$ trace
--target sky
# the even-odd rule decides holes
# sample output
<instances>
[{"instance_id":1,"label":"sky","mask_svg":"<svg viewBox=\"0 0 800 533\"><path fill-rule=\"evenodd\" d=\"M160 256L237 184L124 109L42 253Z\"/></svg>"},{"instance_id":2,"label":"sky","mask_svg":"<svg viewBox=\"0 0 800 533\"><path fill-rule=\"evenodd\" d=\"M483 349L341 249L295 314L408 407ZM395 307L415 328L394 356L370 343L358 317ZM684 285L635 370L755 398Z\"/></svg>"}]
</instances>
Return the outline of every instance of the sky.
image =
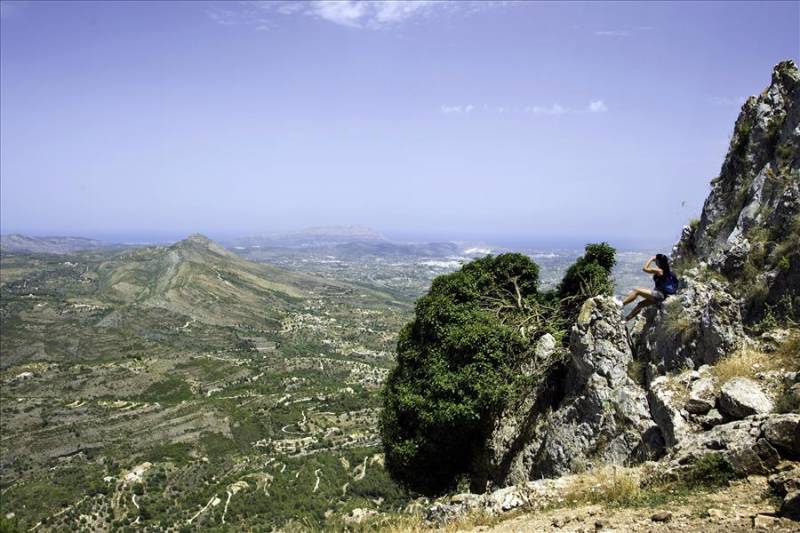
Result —
<instances>
[{"instance_id":1,"label":"sky","mask_svg":"<svg viewBox=\"0 0 800 533\"><path fill-rule=\"evenodd\" d=\"M743 99L766 88L775 63L800 56L800 2L665 3L419 2L20 2L0 2L0 231L44 235L77 235L111 239L169 237L201 232L215 238L278 232L319 225L366 225L397 239L477 239L494 242L558 243L603 240L626 244L671 243L690 219L698 217L712 178L718 174Z\"/></svg>"}]
</instances>

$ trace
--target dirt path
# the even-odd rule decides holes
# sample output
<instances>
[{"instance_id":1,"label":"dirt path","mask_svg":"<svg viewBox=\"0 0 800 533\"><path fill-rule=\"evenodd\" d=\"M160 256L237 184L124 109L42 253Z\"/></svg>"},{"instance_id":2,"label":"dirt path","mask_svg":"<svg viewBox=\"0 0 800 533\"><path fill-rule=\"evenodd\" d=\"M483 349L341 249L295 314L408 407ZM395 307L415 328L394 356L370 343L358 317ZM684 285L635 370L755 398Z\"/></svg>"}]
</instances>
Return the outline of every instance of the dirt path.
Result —
<instances>
[{"instance_id":1,"label":"dirt path","mask_svg":"<svg viewBox=\"0 0 800 533\"><path fill-rule=\"evenodd\" d=\"M720 531L727 533L761 531L800 531L800 523L774 517L775 506L769 498L768 486L764 477L752 477L732 484L729 488L713 493L704 493L683 502L674 502L657 507L619 508L609 508L599 505L585 505L524 514L490 526L482 525L464 528L460 530L499 533L544 532L552 531L577 533L581 532L610 531L640 533L673 532L686 533Z\"/></svg>"},{"instance_id":2,"label":"dirt path","mask_svg":"<svg viewBox=\"0 0 800 533\"><path fill-rule=\"evenodd\" d=\"M314 473L316 477L316 481L313 489L312 492L313 493L317 492L321 480L320 475L321 469L315 469Z\"/></svg>"},{"instance_id":3,"label":"dirt path","mask_svg":"<svg viewBox=\"0 0 800 533\"><path fill-rule=\"evenodd\" d=\"M207 504L202 508L193 516L189 519L188 518L187 524L191 524L196 518L210 507L214 502L214 501L218 499L216 494L214 494L209 500Z\"/></svg>"}]
</instances>

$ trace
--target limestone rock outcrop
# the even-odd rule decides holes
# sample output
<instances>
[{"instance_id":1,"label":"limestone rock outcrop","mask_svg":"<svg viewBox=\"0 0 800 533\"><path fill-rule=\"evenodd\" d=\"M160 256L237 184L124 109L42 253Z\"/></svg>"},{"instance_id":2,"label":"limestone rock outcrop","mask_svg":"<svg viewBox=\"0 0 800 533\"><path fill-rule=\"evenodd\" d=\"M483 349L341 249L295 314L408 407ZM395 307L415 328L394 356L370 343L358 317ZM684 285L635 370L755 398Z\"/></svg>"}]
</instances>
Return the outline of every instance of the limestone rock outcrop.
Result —
<instances>
[{"instance_id":1,"label":"limestone rock outcrop","mask_svg":"<svg viewBox=\"0 0 800 533\"><path fill-rule=\"evenodd\" d=\"M625 464L656 457L663 451L663 439L659 429L651 416L645 391L628 374L633 358L621 317L621 309L611 297L594 297L585 302L570 337L569 357L565 371L563 397L559 403L537 417L531 426L525 444L509 461L512 466L505 471L506 477L499 482L519 482L521 477L528 479L559 476L599 463Z\"/></svg>"},{"instance_id":2,"label":"limestone rock outcrop","mask_svg":"<svg viewBox=\"0 0 800 533\"><path fill-rule=\"evenodd\" d=\"M722 357L739 349L743 345L744 334L739 303L729 292L726 285L716 280L702 282L688 276L683 278L684 285L677 295L670 297L661 308L652 308L646 312L646 322L643 327L637 350L638 356L650 362L649 376L659 375L682 368L697 368L702 365L715 363Z\"/></svg>"},{"instance_id":3,"label":"limestone rock outcrop","mask_svg":"<svg viewBox=\"0 0 800 533\"><path fill-rule=\"evenodd\" d=\"M718 177L712 181L712 189L705 202L700 220L694 226L687 226L673 252L673 258L678 264L691 265L699 261L707 264L709 268L737 282L744 305L745 319L753 321L762 319L769 304L779 313L800 316L800 71L794 61L784 61L775 66L769 87L759 95L750 97L745 103L737 120L729 149Z\"/></svg>"}]
</instances>

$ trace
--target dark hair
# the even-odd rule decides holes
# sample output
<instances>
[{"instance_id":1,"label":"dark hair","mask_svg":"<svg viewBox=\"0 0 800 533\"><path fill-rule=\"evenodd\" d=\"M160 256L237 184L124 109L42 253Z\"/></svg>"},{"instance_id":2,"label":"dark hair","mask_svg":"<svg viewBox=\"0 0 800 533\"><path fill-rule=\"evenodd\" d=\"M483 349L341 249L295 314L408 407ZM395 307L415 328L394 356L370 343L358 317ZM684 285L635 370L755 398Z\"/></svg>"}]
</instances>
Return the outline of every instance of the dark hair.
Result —
<instances>
[{"instance_id":1,"label":"dark hair","mask_svg":"<svg viewBox=\"0 0 800 533\"><path fill-rule=\"evenodd\" d=\"M656 254L656 263L658 267L662 270L663 275L669 274L671 270L670 269L669 261L667 256L663 254Z\"/></svg>"}]
</instances>

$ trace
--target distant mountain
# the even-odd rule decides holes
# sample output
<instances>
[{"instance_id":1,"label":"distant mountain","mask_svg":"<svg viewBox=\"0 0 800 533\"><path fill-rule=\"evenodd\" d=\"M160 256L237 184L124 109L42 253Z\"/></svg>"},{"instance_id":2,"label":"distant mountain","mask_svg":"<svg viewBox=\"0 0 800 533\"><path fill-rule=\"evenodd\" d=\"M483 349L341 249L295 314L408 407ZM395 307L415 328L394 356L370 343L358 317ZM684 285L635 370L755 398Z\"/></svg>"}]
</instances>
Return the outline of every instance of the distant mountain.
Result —
<instances>
[{"instance_id":1,"label":"distant mountain","mask_svg":"<svg viewBox=\"0 0 800 533\"><path fill-rule=\"evenodd\" d=\"M336 282L293 273L268 265L250 262L228 251L203 235L195 234L168 247L148 247L128 250L117 255L114 260L104 263L99 270L102 298L118 302L165 309L208 324L223 325L257 322L274 317L291 308L316 291L334 287L340 290L346 286Z\"/></svg>"},{"instance_id":2,"label":"distant mountain","mask_svg":"<svg viewBox=\"0 0 800 533\"><path fill-rule=\"evenodd\" d=\"M234 246L256 246L289 247L318 246L331 245L339 243L360 242L379 242L387 240L371 228L360 226L331 226L329 227L312 227L297 231L280 234L275 234L247 237L235 240L230 243Z\"/></svg>"},{"instance_id":3,"label":"distant mountain","mask_svg":"<svg viewBox=\"0 0 800 533\"><path fill-rule=\"evenodd\" d=\"M381 256L412 256L443 257L460 254L460 249L457 244L450 242L422 243L395 243L387 241L379 242L351 242L336 245L331 251L333 255L346 257L370 255Z\"/></svg>"},{"instance_id":4,"label":"distant mountain","mask_svg":"<svg viewBox=\"0 0 800 533\"><path fill-rule=\"evenodd\" d=\"M0 235L0 251L7 252L20 252L65 254L83 250L88 250L101 248L109 245L100 241L81 237L58 236L44 237L35 237L18 234L12 234L8 235Z\"/></svg>"},{"instance_id":5,"label":"distant mountain","mask_svg":"<svg viewBox=\"0 0 800 533\"><path fill-rule=\"evenodd\" d=\"M356 258L368 256L385 257L390 256L443 257L463 255L484 255L492 250L486 245L476 246L472 244L451 242L396 242L388 239L372 229L362 226L335 226L333 227L316 227L289 233L241 238L226 243L238 254L258 260L264 259L262 251L266 249L286 249L309 250L319 254L345 258Z\"/></svg>"}]
</instances>

